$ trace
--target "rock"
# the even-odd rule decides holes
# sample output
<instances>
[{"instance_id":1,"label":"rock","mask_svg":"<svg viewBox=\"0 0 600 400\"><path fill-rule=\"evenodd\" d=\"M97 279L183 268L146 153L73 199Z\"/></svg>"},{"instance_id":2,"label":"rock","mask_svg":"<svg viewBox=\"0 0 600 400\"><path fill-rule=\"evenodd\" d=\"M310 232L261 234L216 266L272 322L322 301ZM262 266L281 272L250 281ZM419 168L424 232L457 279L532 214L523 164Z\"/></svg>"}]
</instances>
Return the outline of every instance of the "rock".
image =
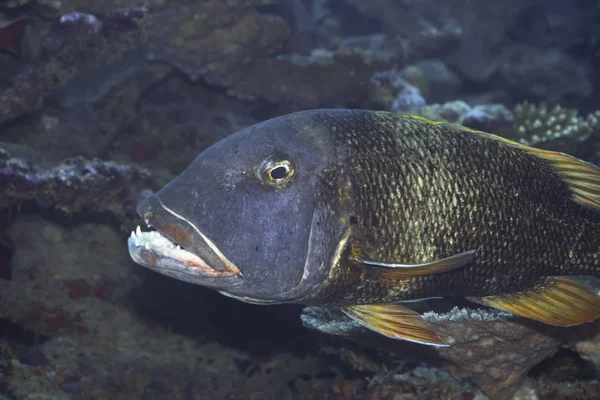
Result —
<instances>
[{"instance_id":1,"label":"rock","mask_svg":"<svg viewBox=\"0 0 600 400\"><path fill-rule=\"evenodd\" d=\"M555 353L561 341L552 335L538 330L534 324L501 312L453 308L450 312L440 314L429 312L423 315L424 319L431 323L445 338L450 347L429 347L398 340L389 339L368 330L340 313L314 307L307 307L301 317L305 326L327 334L345 337L367 347L381 350L379 359L389 368L397 362L406 358L429 359L432 364L446 370L456 377L469 379L484 391L493 399L508 399L520 386L531 368L547 357Z\"/></svg>"},{"instance_id":2,"label":"rock","mask_svg":"<svg viewBox=\"0 0 600 400\"><path fill-rule=\"evenodd\" d=\"M151 58L168 62L187 74L193 80L201 78L211 85L230 86L238 80L259 60L280 50L290 35L290 30L283 19L274 15L259 14L255 8L258 3L247 0L235 0L225 3L218 0L180 3L174 6L168 5L149 15L146 30L148 50Z\"/></svg>"},{"instance_id":3,"label":"rock","mask_svg":"<svg viewBox=\"0 0 600 400\"><path fill-rule=\"evenodd\" d=\"M556 49L539 49L532 46L520 45L514 45L507 49L503 57L502 62L498 71L502 85L533 100L551 103L558 103L569 98L584 99L589 98L592 93L591 71L575 60L568 54Z\"/></svg>"},{"instance_id":4,"label":"rock","mask_svg":"<svg viewBox=\"0 0 600 400\"><path fill-rule=\"evenodd\" d=\"M462 86L462 80L441 60L435 58L430 60L425 60L415 63L415 67L421 70L427 85L427 90L422 91L424 95L430 103L442 103L456 98Z\"/></svg>"}]
</instances>

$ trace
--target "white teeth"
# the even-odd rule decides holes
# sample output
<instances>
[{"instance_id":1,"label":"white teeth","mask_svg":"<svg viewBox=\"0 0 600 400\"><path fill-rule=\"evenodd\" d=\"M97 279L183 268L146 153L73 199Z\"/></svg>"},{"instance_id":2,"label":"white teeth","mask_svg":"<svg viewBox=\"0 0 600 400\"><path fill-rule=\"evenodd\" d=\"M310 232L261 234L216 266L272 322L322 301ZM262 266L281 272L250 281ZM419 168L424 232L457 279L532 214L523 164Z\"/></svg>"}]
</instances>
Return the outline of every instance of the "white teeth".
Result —
<instances>
[{"instance_id":1,"label":"white teeth","mask_svg":"<svg viewBox=\"0 0 600 400\"><path fill-rule=\"evenodd\" d=\"M173 249L183 250L180 246L165 237L157 231L149 231L143 232L140 226L137 226L135 230L131 232L130 236L133 240L134 245L137 247L142 247L147 250L155 249L158 246L167 246Z\"/></svg>"}]
</instances>

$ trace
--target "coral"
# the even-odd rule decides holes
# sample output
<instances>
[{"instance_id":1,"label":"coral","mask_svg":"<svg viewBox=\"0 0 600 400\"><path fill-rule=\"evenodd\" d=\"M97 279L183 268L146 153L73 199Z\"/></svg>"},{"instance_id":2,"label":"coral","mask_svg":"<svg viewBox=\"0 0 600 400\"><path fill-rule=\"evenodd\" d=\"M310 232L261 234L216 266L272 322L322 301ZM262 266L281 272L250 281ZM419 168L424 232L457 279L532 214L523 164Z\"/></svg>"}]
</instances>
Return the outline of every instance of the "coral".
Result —
<instances>
[{"instance_id":1,"label":"coral","mask_svg":"<svg viewBox=\"0 0 600 400\"><path fill-rule=\"evenodd\" d=\"M345 0L365 15L377 18L389 34L396 35L415 41L425 37L451 38L455 45L446 45L439 49L438 55L449 53L446 61L457 69L461 74L474 81L483 82L493 75L502 62L502 53L497 50L507 44L507 39L505 34L506 26L510 24L527 8L537 3L537 0L530 0L517 2L503 1L452 0L441 2L437 0L404 1L388 0L366 1L358 0Z\"/></svg>"},{"instance_id":2,"label":"coral","mask_svg":"<svg viewBox=\"0 0 600 400\"><path fill-rule=\"evenodd\" d=\"M472 107L463 101L458 100L446 103L426 105L413 113L430 119L454 123L472 128L494 133L530 146L537 146L573 154L580 143L588 139L592 133L600 129L600 111L593 112L585 117L578 116L578 110L568 109L557 105L551 108L544 104L537 105L527 102L520 103L515 106L512 112L500 104L485 104Z\"/></svg>"},{"instance_id":3,"label":"coral","mask_svg":"<svg viewBox=\"0 0 600 400\"><path fill-rule=\"evenodd\" d=\"M435 357L439 358L438 365L456 377L467 378L476 384L494 399L507 399L518 389L531 368L557 350L560 340L547 333L540 332L533 326L522 323L508 314L494 311L475 310L455 308L441 315L430 311L422 316L446 338L451 347L427 348L421 345L422 351L435 353ZM385 350L386 357L383 362L389 367L410 354L415 345L409 343L387 339L382 337L374 338L375 334L338 312L314 307L307 307L301 317L305 326L327 334L347 337L359 343L376 349ZM353 358L345 357L353 360L362 359L358 356Z\"/></svg>"},{"instance_id":4,"label":"coral","mask_svg":"<svg viewBox=\"0 0 600 400\"><path fill-rule=\"evenodd\" d=\"M65 212L72 213L84 208L91 209L110 210L118 214L122 214L123 202L137 186L151 185L152 177L150 172L144 169L103 161L97 159L87 160L80 157L70 159L49 169L43 168L39 166L11 156L7 151L0 148L0 207L4 207L27 200L34 200L44 206L53 206Z\"/></svg>"},{"instance_id":5,"label":"coral","mask_svg":"<svg viewBox=\"0 0 600 400\"><path fill-rule=\"evenodd\" d=\"M514 109L514 131L517 136L513 138L521 143L534 146L560 139L567 138L576 142L581 142L587 139L595 130L600 129L600 111L593 112L584 118L579 116L577 110L567 109L557 105L551 108L544 104L536 105L528 102L524 102L516 105Z\"/></svg>"},{"instance_id":6,"label":"coral","mask_svg":"<svg viewBox=\"0 0 600 400\"><path fill-rule=\"evenodd\" d=\"M410 83L402 77L401 72L392 70L388 71L375 73L371 78L370 83L370 89L371 101L377 106L390 111L408 113L416 110L424 106L426 101L421 95L420 89ZM420 81L419 76L414 77L414 71L409 71L413 73L413 81Z\"/></svg>"},{"instance_id":7,"label":"coral","mask_svg":"<svg viewBox=\"0 0 600 400\"><path fill-rule=\"evenodd\" d=\"M291 105L296 108L312 108L326 106L349 106L363 102L368 89L369 80L373 73L406 62L403 56L386 47L368 51L357 47L340 49L333 51L317 49L307 56L299 55L281 55L274 58L260 60L253 65L247 75L234 86L228 89L229 94L246 99L263 99L274 104Z\"/></svg>"},{"instance_id":8,"label":"coral","mask_svg":"<svg viewBox=\"0 0 600 400\"><path fill-rule=\"evenodd\" d=\"M433 104L425 106L415 112L417 114L433 120L449 122L454 123L472 128L490 132L494 132L504 127L510 126L513 120L513 113L503 105L499 104L485 104L472 107L463 101L458 100L442 104Z\"/></svg>"}]
</instances>

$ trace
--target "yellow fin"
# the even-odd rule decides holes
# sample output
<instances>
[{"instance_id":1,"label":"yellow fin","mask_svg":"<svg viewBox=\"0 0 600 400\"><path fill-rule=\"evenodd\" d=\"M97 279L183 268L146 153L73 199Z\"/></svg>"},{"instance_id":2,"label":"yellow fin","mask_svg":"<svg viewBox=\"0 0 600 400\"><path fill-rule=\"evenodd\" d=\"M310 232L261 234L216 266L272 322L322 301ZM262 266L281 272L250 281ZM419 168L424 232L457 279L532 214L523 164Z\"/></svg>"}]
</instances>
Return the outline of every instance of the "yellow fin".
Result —
<instances>
[{"instance_id":1,"label":"yellow fin","mask_svg":"<svg viewBox=\"0 0 600 400\"><path fill-rule=\"evenodd\" d=\"M355 305L342 308L342 311L351 318L372 330L388 337L395 339L400 339L423 344L442 347L448 346L442 339L436 330L423 320L420 314L406 307L395 304L372 304L368 305Z\"/></svg>"},{"instance_id":2,"label":"yellow fin","mask_svg":"<svg viewBox=\"0 0 600 400\"><path fill-rule=\"evenodd\" d=\"M549 324L559 326L568 326L580 324L592 321L597 318L600 313L600 297L582 285L563 277L550 277L539 287L518 293L504 295L481 297L467 297L471 301Z\"/></svg>"},{"instance_id":3,"label":"yellow fin","mask_svg":"<svg viewBox=\"0 0 600 400\"><path fill-rule=\"evenodd\" d=\"M540 149L524 145L499 136L463 127L456 126L463 131L474 133L483 137L498 141L510 146L515 147L534 155L550 163L561 177L568 185L572 193L572 199L576 202L580 204L595 208L600 208L600 168L594 165L564 153Z\"/></svg>"},{"instance_id":4,"label":"yellow fin","mask_svg":"<svg viewBox=\"0 0 600 400\"><path fill-rule=\"evenodd\" d=\"M395 281L416 276L444 273L455 269L463 267L473 261L475 257L475 250L470 250L465 252L441 259L426 263L416 264L409 264L387 263L355 257L349 258L353 261L360 263L363 273L361 277L364 279L368 279L380 281Z\"/></svg>"}]
</instances>

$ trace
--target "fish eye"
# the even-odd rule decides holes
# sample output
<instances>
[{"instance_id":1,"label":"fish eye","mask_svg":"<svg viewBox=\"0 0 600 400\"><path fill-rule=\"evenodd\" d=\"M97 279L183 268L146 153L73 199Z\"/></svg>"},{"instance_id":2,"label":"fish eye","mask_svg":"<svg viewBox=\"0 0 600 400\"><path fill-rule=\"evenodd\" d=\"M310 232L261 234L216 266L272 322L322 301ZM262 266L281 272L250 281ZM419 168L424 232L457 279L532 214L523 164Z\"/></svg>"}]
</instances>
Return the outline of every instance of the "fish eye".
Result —
<instances>
[{"instance_id":1,"label":"fish eye","mask_svg":"<svg viewBox=\"0 0 600 400\"><path fill-rule=\"evenodd\" d=\"M260 174L262 181L271 186L278 187L282 187L290 181L294 174L294 168L292 163L288 160L280 160L278 161L268 161L264 163L261 169L262 171Z\"/></svg>"}]
</instances>

